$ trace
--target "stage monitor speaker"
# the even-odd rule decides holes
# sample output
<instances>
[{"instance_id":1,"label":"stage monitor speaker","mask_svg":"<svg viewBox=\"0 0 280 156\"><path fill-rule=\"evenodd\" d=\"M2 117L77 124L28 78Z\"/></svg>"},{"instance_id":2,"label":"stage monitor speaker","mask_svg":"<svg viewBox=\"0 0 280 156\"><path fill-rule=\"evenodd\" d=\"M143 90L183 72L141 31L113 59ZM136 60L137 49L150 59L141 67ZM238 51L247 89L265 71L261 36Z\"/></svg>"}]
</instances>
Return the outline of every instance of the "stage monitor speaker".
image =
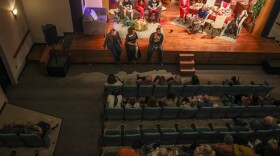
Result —
<instances>
[{"instance_id":1,"label":"stage monitor speaker","mask_svg":"<svg viewBox=\"0 0 280 156\"><path fill-rule=\"evenodd\" d=\"M56 26L52 24L47 24L44 26L42 26L42 30L45 36L45 40L47 44L47 45L51 46L57 43L58 41L58 37L57 33Z\"/></svg>"}]
</instances>

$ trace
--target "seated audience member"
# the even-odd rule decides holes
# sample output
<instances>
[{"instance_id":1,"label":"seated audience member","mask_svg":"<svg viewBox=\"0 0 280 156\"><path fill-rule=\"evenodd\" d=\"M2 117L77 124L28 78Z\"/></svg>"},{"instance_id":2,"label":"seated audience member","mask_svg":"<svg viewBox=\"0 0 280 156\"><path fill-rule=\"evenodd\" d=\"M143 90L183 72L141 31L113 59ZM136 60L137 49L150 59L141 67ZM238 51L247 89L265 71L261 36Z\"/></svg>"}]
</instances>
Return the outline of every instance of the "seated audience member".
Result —
<instances>
[{"instance_id":1,"label":"seated audience member","mask_svg":"<svg viewBox=\"0 0 280 156\"><path fill-rule=\"evenodd\" d=\"M153 82L154 84L161 85L167 85L167 82L165 77L163 76L156 76L156 77Z\"/></svg>"},{"instance_id":2,"label":"seated audience member","mask_svg":"<svg viewBox=\"0 0 280 156\"><path fill-rule=\"evenodd\" d=\"M172 150L169 148L164 148L160 147L162 148L158 148L152 151L150 155L151 156L172 156Z\"/></svg>"},{"instance_id":3,"label":"seated audience member","mask_svg":"<svg viewBox=\"0 0 280 156\"><path fill-rule=\"evenodd\" d=\"M214 145L214 150L216 151L217 155L228 156L233 156L234 154L233 142L234 140L232 136L228 134L226 135L225 135L224 139L224 143Z\"/></svg>"},{"instance_id":4,"label":"seated audience member","mask_svg":"<svg viewBox=\"0 0 280 156\"><path fill-rule=\"evenodd\" d=\"M200 30L201 26L201 25L204 21L208 14L207 7L206 5L203 5L202 8L201 7L198 11L198 15L196 15L190 18L191 27L190 25L187 30L189 34L190 33L196 33Z\"/></svg>"},{"instance_id":5,"label":"seated audience member","mask_svg":"<svg viewBox=\"0 0 280 156\"><path fill-rule=\"evenodd\" d=\"M276 119L271 116L266 116L261 119L255 119L249 122L250 124L250 125L245 121L241 119L238 118L234 119L234 124L237 126L244 126L248 128L248 129L255 130L266 130L273 129L278 127L277 123L278 123L277 119Z\"/></svg>"},{"instance_id":6,"label":"seated audience member","mask_svg":"<svg viewBox=\"0 0 280 156\"><path fill-rule=\"evenodd\" d=\"M265 148L264 153L263 155L266 156L280 156L280 154L279 141L278 141L274 139L269 139L267 142L267 144Z\"/></svg>"},{"instance_id":7,"label":"seated audience member","mask_svg":"<svg viewBox=\"0 0 280 156\"><path fill-rule=\"evenodd\" d=\"M116 76L113 74L109 74L107 78L107 83L106 81L104 85L106 86L109 85L122 85L122 83L120 79Z\"/></svg>"},{"instance_id":8,"label":"seated audience member","mask_svg":"<svg viewBox=\"0 0 280 156\"><path fill-rule=\"evenodd\" d=\"M132 97L131 97L127 99L127 102L125 106L127 108L139 108L140 107L140 103L136 101L136 98Z\"/></svg>"},{"instance_id":9,"label":"seated audience member","mask_svg":"<svg viewBox=\"0 0 280 156\"><path fill-rule=\"evenodd\" d=\"M180 75L176 74L175 77L171 77L167 79L167 83L171 85L181 85L182 83L182 81Z\"/></svg>"},{"instance_id":10,"label":"seated audience member","mask_svg":"<svg viewBox=\"0 0 280 156\"><path fill-rule=\"evenodd\" d=\"M228 79L223 81L223 83L222 81L223 85L231 85L229 86L236 85L240 85L240 81L239 77L234 76L230 78L232 79L228 80Z\"/></svg>"},{"instance_id":11,"label":"seated audience member","mask_svg":"<svg viewBox=\"0 0 280 156\"><path fill-rule=\"evenodd\" d=\"M123 84L130 85L135 85L136 83L135 82L135 78L127 78Z\"/></svg>"},{"instance_id":12,"label":"seated audience member","mask_svg":"<svg viewBox=\"0 0 280 156\"><path fill-rule=\"evenodd\" d=\"M118 90L113 90L111 95L110 93L107 97L107 107L110 108L121 108L122 100L122 95L120 95Z\"/></svg>"},{"instance_id":13,"label":"seated audience member","mask_svg":"<svg viewBox=\"0 0 280 156\"><path fill-rule=\"evenodd\" d=\"M183 97L180 107L187 108L197 108L197 100L194 99L194 97L185 97L184 99Z\"/></svg>"},{"instance_id":14,"label":"seated audience member","mask_svg":"<svg viewBox=\"0 0 280 156\"><path fill-rule=\"evenodd\" d=\"M139 150L142 148L143 144L139 141L134 141L131 146L131 148L126 147L122 147L118 152L117 156L139 156Z\"/></svg>"},{"instance_id":15,"label":"seated audience member","mask_svg":"<svg viewBox=\"0 0 280 156\"><path fill-rule=\"evenodd\" d=\"M257 154L254 152L254 150L247 146L236 144L233 145L234 147L233 146L234 150L234 156L261 156Z\"/></svg>"},{"instance_id":16,"label":"seated audience member","mask_svg":"<svg viewBox=\"0 0 280 156\"><path fill-rule=\"evenodd\" d=\"M4 124L4 125L1 131L3 133L17 133L15 134L25 133L25 128L24 124L17 124L13 122L14 123L8 124Z\"/></svg>"},{"instance_id":17,"label":"seated audience member","mask_svg":"<svg viewBox=\"0 0 280 156\"><path fill-rule=\"evenodd\" d=\"M176 96L173 92L169 92L167 96L162 99L161 101L163 104L163 106L172 107L176 107L177 105L178 98Z\"/></svg>"},{"instance_id":18,"label":"seated audience member","mask_svg":"<svg viewBox=\"0 0 280 156\"><path fill-rule=\"evenodd\" d=\"M161 1L157 0L150 0L148 3L148 9L149 13L148 16L148 20L149 22L153 13L155 14L155 21L158 22L159 22L160 17L158 17L159 13L159 9L160 9L162 5Z\"/></svg>"},{"instance_id":19,"label":"seated audience member","mask_svg":"<svg viewBox=\"0 0 280 156\"><path fill-rule=\"evenodd\" d=\"M139 85L152 85L153 84L152 77L151 75L148 75L144 77L139 77L137 74L137 78L136 83Z\"/></svg>"},{"instance_id":20,"label":"seated audience member","mask_svg":"<svg viewBox=\"0 0 280 156\"><path fill-rule=\"evenodd\" d=\"M146 105L144 106L149 107L158 107L159 106L157 100L154 96L148 96L150 97L146 97L145 101Z\"/></svg>"},{"instance_id":21,"label":"seated audience member","mask_svg":"<svg viewBox=\"0 0 280 156\"><path fill-rule=\"evenodd\" d=\"M188 81L183 84L190 85L199 85L200 83L199 79L197 75L193 75L191 79L191 80Z\"/></svg>"},{"instance_id":22,"label":"seated audience member","mask_svg":"<svg viewBox=\"0 0 280 156\"><path fill-rule=\"evenodd\" d=\"M215 152L209 144L205 144L201 145L194 150L194 156L215 156L216 154Z\"/></svg>"},{"instance_id":23,"label":"seated audience member","mask_svg":"<svg viewBox=\"0 0 280 156\"><path fill-rule=\"evenodd\" d=\"M202 97L202 98L198 100L197 108L198 106L198 108L205 107L212 107L213 105L214 104L210 102L210 98L207 94L203 96Z\"/></svg>"},{"instance_id":24,"label":"seated audience member","mask_svg":"<svg viewBox=\"0 0 280 156\"><path fill-rule=\"evenodd\" d=\"M59 126L59 124L53 125L52 125L49 123L42 121L38 122L37 124L31 123L33 122L28 122L25 124L26 128L25 134L26 133L34 133L34 132L38 134L39 135L43 136L48 132L52 130L53 130Z\"/></svg>"}]
</instances>

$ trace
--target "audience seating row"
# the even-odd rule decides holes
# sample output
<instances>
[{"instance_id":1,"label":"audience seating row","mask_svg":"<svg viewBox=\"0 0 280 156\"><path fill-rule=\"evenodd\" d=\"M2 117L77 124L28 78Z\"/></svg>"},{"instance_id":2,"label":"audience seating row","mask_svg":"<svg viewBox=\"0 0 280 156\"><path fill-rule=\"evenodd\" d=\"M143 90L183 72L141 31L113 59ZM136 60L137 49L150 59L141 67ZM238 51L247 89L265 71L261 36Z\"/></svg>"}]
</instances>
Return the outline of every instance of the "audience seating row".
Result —
<instances>
[{"instance_id":1,"label":"audience seating row","mask_svg":"<svg viewBox=\"0 0 280 156\"><path fill-rule=\"evenodd\" d=\"M200 118L229 118L242 117L246 118L251 117L263 117L267 115L276 116L276 117L280 115L280 106L268 105L262 106L228 106L208 107L194 108L172 107L147 107L141 108L143 107L137 108L105 108L105 119L108 120L144 120L177 119Z\"/></svg>"},{"instance_id":2,"label":"audience seating row","mask_svg":"<svg viewBox=\"0 0 280 156\"><path fill-rule=\"evenodd\" d=\"M145 128L141 125L136 129L124 129L123 127L120 129L115 129L105 130L103 134L103 146L130 146L134 140L141 140L144 144L158 143L161 145L170 145L191 144L195 142L199 144L206 143L212 143L223 142L223 139L226 134L229 134L236 138L236 143L244 141L244 142L248 142L249 139L255 138L263 140L270 138L280 139L280 129L259 130L253 131L249 131L244 127L240 127L236 128L232 127L216 127L218 128L202 127L196 128L196 126L189 128L181 128L177 125L173 128L160 128L160 125L157 126L157 128Z\"/></svg>"},{"instance_id":3,"label":"audience seating row","mask_svg":"<svg viewBox=\"0 0 280 156\"><path fill-rule=\"evenodd\" d=\"M267 95L274 87L275 86L265 85L235 85L231 86L227 85L129 85L125 84L121 86L111 85L106 85L104 91L105 95L111 94L113 90L118 90L120 94L121 94L125 97L145 97L149 96L162 97L166 96L171 91L177 95L175 96L181 96L186 97L198 95L207 94L211 96L222 96L230 94L231 95L243 94L263 96Z\"/></svg>"},{"instance_id":4,"label":"audience seating row","mask_svg":"<svg viewBox=\"0 0 280 156\"><path fill-rule=\"evenodd\" d=\"M43 137L35 133L25 134L7 133L0 133L0 148L1 146L16 147L20 147L24 146L33 147L48 147L50 144L50 139L48 133L46 133Z\"/></svg>"}]
</instances>

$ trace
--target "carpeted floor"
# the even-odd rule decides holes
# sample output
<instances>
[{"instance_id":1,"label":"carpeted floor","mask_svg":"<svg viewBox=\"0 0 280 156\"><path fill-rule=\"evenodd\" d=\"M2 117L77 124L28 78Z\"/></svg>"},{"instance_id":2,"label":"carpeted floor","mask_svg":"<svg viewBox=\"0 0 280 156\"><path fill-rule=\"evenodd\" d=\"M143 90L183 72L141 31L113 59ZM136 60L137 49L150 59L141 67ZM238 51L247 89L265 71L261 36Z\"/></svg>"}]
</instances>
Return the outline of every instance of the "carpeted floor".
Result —
<instances>
[{"instance_id":1,"label":"carpeted floor","mask_svg":"<svg viewBox=\"0 0 280 156\"><path fill-rule=\"evenodd\" d=\"M131 73L135 71L141 72L145 72L153 70L165 70L174 74L178 73L178 67L175 65L166 65L162 67L158 65L145 65L141 64L133 65L123 64L125 65L103 64L81 65L71 65L69 72L65 78L46 77L42 75L41 66L36 62L28 62L20 77L18 85L9 86L7 90L9 102L19 106L55 116L63 119L63 123L61 127L60 135L54 152L54 156L97 156L99 150L97 145L101 132L103 124L102 116L103 114L103 84L106 80L107 74L111 73L115 74L120 72ZM257 83L263 83L264 80L274 85L280 86L280 75L266 75L260 66L214 66L206 65L204 66L196 66L198 76L200 77L201 83L206 83L210 80L214 84L220 84L222 80L229 78L234 75L239 76L242 82L246 84L253 80Z\"/></svg>"}]
</instances>

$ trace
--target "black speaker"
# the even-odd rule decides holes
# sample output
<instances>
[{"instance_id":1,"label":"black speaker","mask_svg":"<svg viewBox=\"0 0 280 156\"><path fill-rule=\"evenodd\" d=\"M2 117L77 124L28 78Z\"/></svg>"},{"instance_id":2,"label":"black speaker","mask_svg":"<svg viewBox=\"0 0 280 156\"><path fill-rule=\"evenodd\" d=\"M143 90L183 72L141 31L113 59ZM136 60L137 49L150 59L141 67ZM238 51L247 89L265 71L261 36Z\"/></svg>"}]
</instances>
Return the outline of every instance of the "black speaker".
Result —
<instances>
[{"instance_id":1,"label":"black speaker","mask_svg":"<svg viewBox=\"0 0 280 156\"><path fill-rule=\"evenodd\" d=\"M42 26L42 30L45 36L45 40L48 45L50 46L57 43L58 41L58 37L57 33L56 26L52 24L46 24L46 26Z\"/></svg>"}]
</instances>

